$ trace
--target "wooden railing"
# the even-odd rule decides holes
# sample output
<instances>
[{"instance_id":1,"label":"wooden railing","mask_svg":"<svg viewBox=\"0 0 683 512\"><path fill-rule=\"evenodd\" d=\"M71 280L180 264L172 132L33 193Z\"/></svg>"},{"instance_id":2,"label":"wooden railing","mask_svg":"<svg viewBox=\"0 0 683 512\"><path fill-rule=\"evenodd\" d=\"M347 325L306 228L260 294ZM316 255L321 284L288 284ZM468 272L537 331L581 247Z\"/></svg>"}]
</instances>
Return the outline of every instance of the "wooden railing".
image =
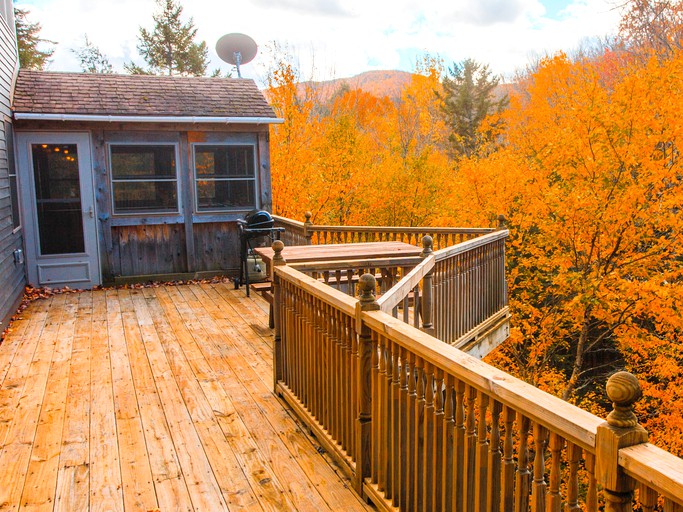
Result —
<instances>
[{"instance_id":1,"label":"wooden railing","mask_svg":"<svg viewBox=\"0 0 683 512\"><path fill-rule=\"evenodd\" d=\"M605 421L510 376L384 312L401 294L387 294L382 302L375 299L377 284L373 274L365 274L359 279L360 298L353 298L291 268L277 254L273 261L275 268L275 314L274 373L275 391L283 396L354 482L356 490L382 510L423 511L596 511L623 511L635 509L680 511L683 504L683 461L646 443L646 433L638 427L630 408L640 393L632 378L622 373L609 379L608 394L616 409ZM435 255L427 255L421 271L418 266L404 276L405 289L413 289ZM636 505L633 501L634 488L639 487Z\"/></svg>"},{"instance_id":2,"label":"wooden railing","mask_svg":"<svg viewBox=\"0 0 683 512\"><path fill-rule=\"evenodd\" d=\"M434 247L438 249L449 247L494 231L494 228L463 228L441 227L403 227L381 226L346 226L316 225L311 222L311 213L307 211L305 222L298 222L284 217L274 216L276 227L285 227L285 233L282 239L286 245L332 244L389 241L400 241L414 245L420 246L424 236L432 236Z\"/></svg>"},{"instance_id":3,"label":"wooden railing","mask_svg":"<svg viewBox=\"0 0 683 512\"><path fill-rule=\"evenodd\" d=\"M389 290L411 269L423 260L418 257L393 257L391 258L377 258L339 261L335 260L320 262L308 262L292 264L292 267L339 290L351 296L357 296L356 287L359 277L365 273L371 273L377 277L377 293L382 294Z\"/></svg>"}]
</instances>

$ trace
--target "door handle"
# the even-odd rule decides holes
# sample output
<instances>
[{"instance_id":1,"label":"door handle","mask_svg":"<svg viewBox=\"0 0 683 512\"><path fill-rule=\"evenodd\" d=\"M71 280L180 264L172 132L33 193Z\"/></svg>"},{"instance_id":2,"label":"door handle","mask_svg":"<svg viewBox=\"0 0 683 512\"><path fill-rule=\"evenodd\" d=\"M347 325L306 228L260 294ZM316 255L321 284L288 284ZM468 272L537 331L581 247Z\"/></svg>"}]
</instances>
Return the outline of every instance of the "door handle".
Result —
<instances>
[{"instance_id":1,"label":"door handle","mask_svg":"<svg viewBox=\"0 0 683 512\"><path fill-rule=\"evenodd\" d=\"M92 206L86 211L88 212L83 212L83 213L88 215L90 218L94 218L94 210Z\"/></svg>"}]
</instances>

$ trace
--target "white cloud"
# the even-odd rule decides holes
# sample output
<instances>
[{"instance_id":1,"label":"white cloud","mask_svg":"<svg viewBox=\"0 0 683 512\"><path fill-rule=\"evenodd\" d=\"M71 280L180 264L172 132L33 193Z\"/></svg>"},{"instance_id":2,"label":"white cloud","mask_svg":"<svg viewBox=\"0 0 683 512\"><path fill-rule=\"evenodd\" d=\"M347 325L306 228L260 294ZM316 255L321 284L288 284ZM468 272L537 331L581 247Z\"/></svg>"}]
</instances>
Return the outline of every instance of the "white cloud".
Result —
<instances>
[{"instance_id":1,"label":"white cloud","mask_svg":"<svg viewBox=\"0 0 683 512\"><path fill-rule=\"evenodd\" d=\"M309 78L316 67L314 78L345 77L370 69L394 69L401 65L406 69L405 54L424 51L441 55L448 63L470 57L490 65L494 73L509 74L529 63L530 56L565 50L570 51L588 37L602 36L615 32L619 15L611 7L610 0L574 0L566 3L560 20L547 17L541 0L436 0L429 2L410 0L243 0L239 3L214 0L184 1L184 16L193 17L199 38L206 41L210 49L211 69L219 67L226 71L231 67L220 61L214 51L215 41L226 32L242 32L254 37L262 51L269 41L287 42L299 60L303 77ZM25 0L18 5L31 9L31 19L42 23L42 36L59 42L51 70L79 71L77 61L69 49L83 45L83 33L106 54L118 70L131 58L142 64L136 50L138 29L140 25L151 28L155 2L151 0ZM258 79L267 63L268 53L261 51L255 62L244 66L243 75Z\"/></svg>"}]
</instances>

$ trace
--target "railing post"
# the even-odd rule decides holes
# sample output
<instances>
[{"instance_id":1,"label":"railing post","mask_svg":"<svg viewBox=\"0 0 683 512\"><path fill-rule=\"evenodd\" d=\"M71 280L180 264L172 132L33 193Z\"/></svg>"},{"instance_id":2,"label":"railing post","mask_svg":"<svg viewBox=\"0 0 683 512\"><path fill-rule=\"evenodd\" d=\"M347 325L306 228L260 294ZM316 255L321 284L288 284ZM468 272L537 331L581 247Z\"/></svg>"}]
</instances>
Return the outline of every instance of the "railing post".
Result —
<instances>
[{"instance_id":1,"label":"railing post","mask_svg":"<svg viewBox=\"0 0 683 512\"><path fill-rule=\"evenodd\" d=\"M423 277L423 285L421 306L422 324L422 330L428 334L434 335L433 314L433 287L432 282L433 270L431 270ZM427 234L422 239L423 250L419 256L424 259L433 253L433 238Z\"/></svg>"},{"instance_id":2,"label":"railing post","mask_svg":"<svg viewBox=\"0 0 683 512\"><path fill-rule=\"evenodd\" d=\"M312 244L312 232L310 229L313 225L312 221L311 223L312 214L310 211L306 211L305 213L304 232L304 236L306 239L307 246Z\"/></svg>"},{"instance_id":3,"label":"railing post","mask_svg":"<svg viewBox=\"0 0 683 512\"><path fill-rule=\"evenodd\" d=\"M359 293L359 300L356 311L356 329L359 337L358 350L358 360L356 380L358 384L358 416L356 428L357 440L356 467L354 486L358 493L364 497L363 486L365 478L371 476L372 437L371 439L372 416L372 334L370 328L363 322L362 313L366 311L376 311L381 309L375 298L376 282L374 275L366 273L360 277L358 285Z\"/></svg>"},{"instance_id":4,"label":"railing post","mask_svg":"<svg viewBox=\"0 0 683 512\"><path fill-rule=\"evenodd\" d=\"M504 215L503 214L499 214L501 215L498 215L498 230L502 230L507 229L506 223L507 221Z\"/></svg>"},{"instance_id":5,"label":"railing post","mask_svg":"<svg viewBox=\"0 0 683 512\"><path fill-rule=\"evenodd\" d=\"M277 394L277 383L283 379L281 336L281 304L282 298L280 281L275 271L275 267L286 265L286 261L282 255L284 244L281 240L275 240L272 245L274 253L272 264L271 273L273 281L273 309L272 309L274 328L274 361L273 368L274 390Z\"/></svg>"},{"instance_id":6,"label":"railing post","mask_svg":"<svg viewBox=\"0 0 683 512\"><path fill-rule=\"evenodd\" d=\"M626 447L647 442L648 438L648 432L638 424L638 420L633 411L632 405L641 397L642 393L638 380L631 373L621 371L611 376L608 381L606 387L607 395L613 403L613 410L608 416L606 422L598 426L596 438L596 479L604 488L606 512L626 512L632 510L633 494L636 483L633 479L626 475L619 465L618 460L619 450Z\"/></svg>"}]
</instances>

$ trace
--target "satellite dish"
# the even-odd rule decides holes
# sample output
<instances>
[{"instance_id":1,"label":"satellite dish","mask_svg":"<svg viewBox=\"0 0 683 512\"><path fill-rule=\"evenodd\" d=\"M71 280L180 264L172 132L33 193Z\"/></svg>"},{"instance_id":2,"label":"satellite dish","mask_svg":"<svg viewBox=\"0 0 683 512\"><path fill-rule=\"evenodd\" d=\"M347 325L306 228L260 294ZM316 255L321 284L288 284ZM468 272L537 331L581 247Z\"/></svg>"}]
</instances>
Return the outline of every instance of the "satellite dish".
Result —
<instances>
[{"instance_id":1,"label":"satellite dish","mask_svg":"<svg viewBox=\"0 0 683 512\"><path fill-rule=\"evenodd\" d=\"M256 55L258 47L254 40L249 35L238 33L231 33L223 36L216 42L216 51L221 60L236 66L238 77L241 78L240 65L245 64L253 60Z\"/></svg>"}]
</instances>

